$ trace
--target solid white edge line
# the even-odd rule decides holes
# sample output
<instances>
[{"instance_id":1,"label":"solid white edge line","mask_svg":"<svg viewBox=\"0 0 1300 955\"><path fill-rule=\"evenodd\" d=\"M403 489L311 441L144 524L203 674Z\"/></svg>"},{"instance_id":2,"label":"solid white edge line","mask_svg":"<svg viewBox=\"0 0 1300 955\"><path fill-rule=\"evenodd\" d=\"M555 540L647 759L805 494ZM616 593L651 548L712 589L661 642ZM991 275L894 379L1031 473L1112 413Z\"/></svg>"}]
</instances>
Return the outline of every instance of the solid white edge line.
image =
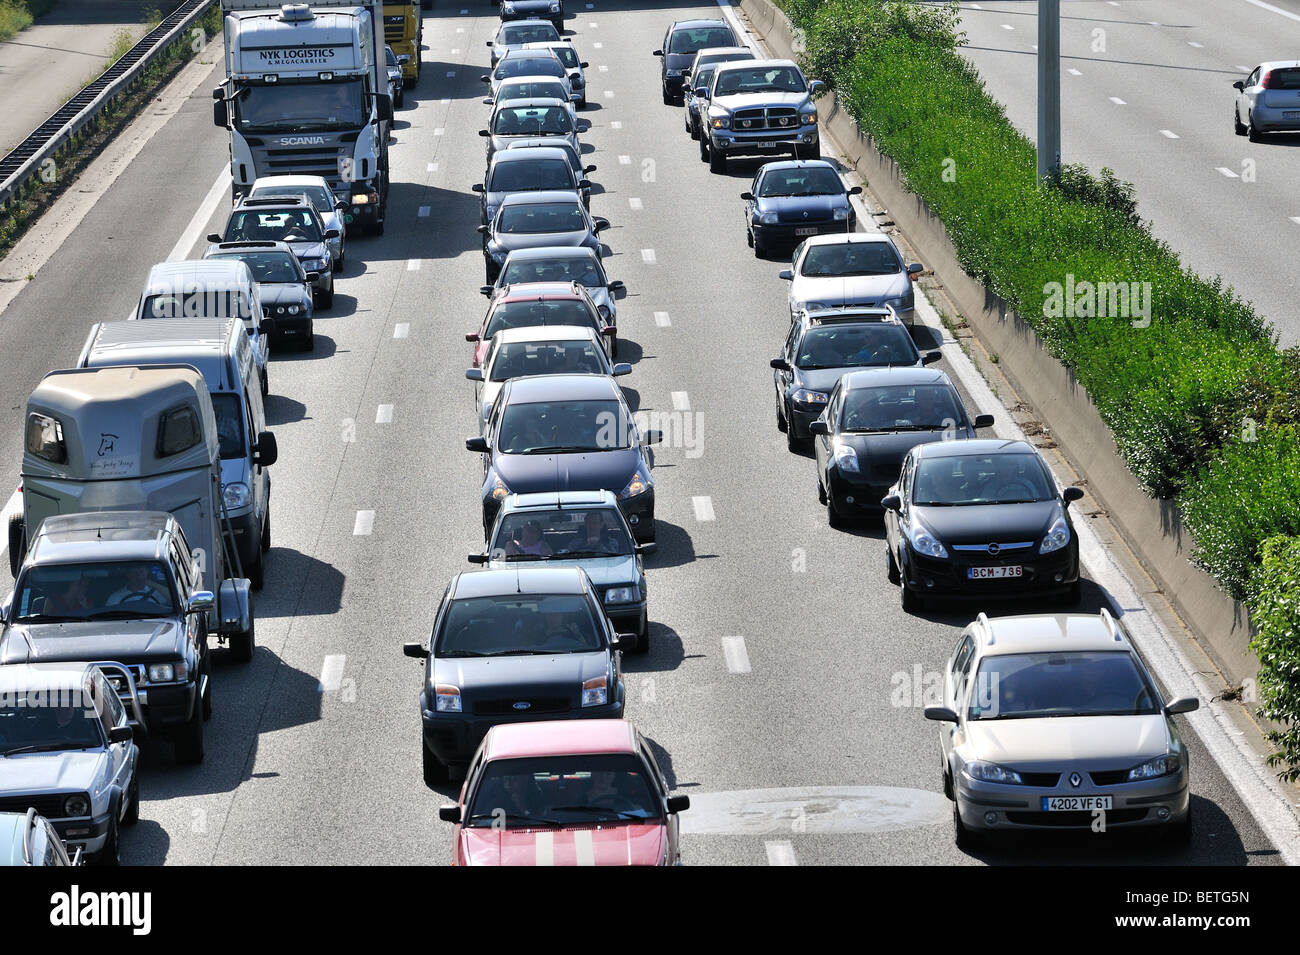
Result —
<instances>
[{"instance_id":1,"label":"solid white edge line","mask_svg":"<svg viewBox=\"0 0 1300 955\"><path fill-rule=\"evenodd\" d=\"M1246 0L1246 2L1256 7L1300 23L1300 15L1282 9L1262 0Z\"/></svg>"},{"instance_id":2,"label":"solid white edge line","mask_svg":"<svg viewBox=\"0 0 1300 955\"><path fill-rule=\"evenodd\" d=\"M765 842L765 848L769 866L798 866L792 843L788 840L770 840Z\"/></svg>"},{"instance_id":3,"label":"solid white edge line","mask_svg":"<svg viewBox=\"0 0 1300 955\"><path fill-rule=\"evenodd\" d=\"M733 674L746 674L753 671L748 657L744 636L721 637L724 660L729 672Z\"/></svg>"},{"instance_id":4,"label":"solid white edge line","mask_svg":"<svg viewBox=\"0 0 1300 955\"><path fill-rule=\"evenodd\" d=\"M711 497L709 496L693 496L691 499L693 511L697 521L702 522L715 521L716 517Z\"/></svg>"},{"instance_id":5,"label":"solid white edge line","mask_svg":"<svg viewBox=\"0 0 1300 955\"><path fill-rule=\"evenodd\" d=\"M318 683L318 692L323 693L336 691L340 688L346 661L346 654L329 654L324 657L320 679Z\"/></svg>"},{"instance_id":6,"label":"solid white edge line","mask_svg":"<svg viewBox=\"0 0 1300 955\"><path fill-rule=\"evenodd\" d=\"M372 534L376 511L372 510L358 510L355 517L353 536L367 536Z\"/></svg>"}]
</instances>

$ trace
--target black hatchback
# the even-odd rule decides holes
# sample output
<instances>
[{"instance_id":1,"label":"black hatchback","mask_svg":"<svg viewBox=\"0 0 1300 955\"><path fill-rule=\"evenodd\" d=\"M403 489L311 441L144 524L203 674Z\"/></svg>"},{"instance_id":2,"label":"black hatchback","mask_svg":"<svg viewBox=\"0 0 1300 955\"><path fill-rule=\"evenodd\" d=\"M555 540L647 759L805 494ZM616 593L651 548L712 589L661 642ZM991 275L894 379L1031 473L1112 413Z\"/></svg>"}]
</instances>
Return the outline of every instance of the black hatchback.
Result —
<instances>
[{"instance_id":1,"label":"black hatchback","mask_svg":"<svg viewBox=\"0 0 1300 955\"><path fill-rule=\"evenodd\" d=\"M696 53L702 49L716 47L733 47L742 45L726 21L719 19L693 19L676 21L670 25L665 35L662 48L654 51L653 55L661 58L661 77L662 97L665 104L680 104L683 95L684 71L692 65Z\"/></svg>"},{"instance_id":2,"label":"black hatchback","mask_svg":"<svg viewBox=\"0 0 1300 955\"><path fill-rule=\"evenodd\" d=\"M1032 595L1063 595L1067 604L1076 605L1080 598L1078 543L1068 505L1084 495L1078 487L1068 487L1058 494L1052 475L1035 447L1021 440L957 440L915 446L905 457L897 484L884 499L888 575L892 583L901 583L902 608L910 613L922 609L929 598L954 597L990 600Z\"/></svg>"}]
</instances>

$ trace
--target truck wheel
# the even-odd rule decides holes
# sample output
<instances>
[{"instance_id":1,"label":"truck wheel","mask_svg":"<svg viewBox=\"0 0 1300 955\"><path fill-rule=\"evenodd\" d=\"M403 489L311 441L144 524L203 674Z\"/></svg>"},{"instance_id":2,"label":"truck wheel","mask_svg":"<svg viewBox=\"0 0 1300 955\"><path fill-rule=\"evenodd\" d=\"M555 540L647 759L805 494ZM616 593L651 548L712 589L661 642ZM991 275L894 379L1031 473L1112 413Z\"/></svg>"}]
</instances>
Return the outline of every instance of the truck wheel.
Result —
<instances>
[{"instance_id":1,"label":"truck wheel","mask_svg":"<svg viewBox=\"0 0 1300 955\"><path fill-rule=\"evenodd\" d=\"M192 717L184 724L172 731L176 762L195 766L203 761L204 755L202 704L200 700L196 705Z\"/></svg>"},{"instance_id":2,"label":"truck wheel","mask_svg":"<svg viewBox=\"0 0 1300 955\"><path fill-rule=\"evenodd\" d=\"M248 629L231 637L228 645L231 652L232 661L240 663L247 663L252 660L255 648L255 620L250 619L250 625ZM252 613L251 602L250 604L250 618Z\"/></svg>"},{"instance_id":3,"label":"truck wheel","mask_svg":"<svg viewBox=\"0 0 1300 955\"><path fill-rule=\"evenodd\" d=\"M711 173L725 174L727 166L727 158L725 152L715 149L710 146L708 149L708 160Z\"/></svg>"},{"instance_id":4,"label":"truck wheel","mask_svg":"<svg viewBox=\"0 0 1300 955\"><path fill-rule=\"evenodd\" d=\"M128 804L125 814L122 819L122 823L128 825L132 825L138 822L139 818L139 792L138 769L137 774L133 778L126 797Z\"/></svg>"},{"instance_id":5,"label":"truck wheel","mask_svg":"<svg viewBox=\"0 0 1300 955\"><path fill-rule=\"evenodd\" d=\"M425 742L421 738L421 746L423 757L423 777L425 785L429 788L433 788L448 781L450 776L448 767L439 760L430 750Z\"/></svg>"},{"instance_id":6,"label":"truck wheel","mask_svg":"<svg viewBox=\"0 0 1300 955\"><path fill-rule=\"evenodd\" d=\"M25 521L22 513L11 515L8 530L8 547L11 575L16 579L19 568L20 569L26 548L25 531Z\"/></svg>"}]
</instances>

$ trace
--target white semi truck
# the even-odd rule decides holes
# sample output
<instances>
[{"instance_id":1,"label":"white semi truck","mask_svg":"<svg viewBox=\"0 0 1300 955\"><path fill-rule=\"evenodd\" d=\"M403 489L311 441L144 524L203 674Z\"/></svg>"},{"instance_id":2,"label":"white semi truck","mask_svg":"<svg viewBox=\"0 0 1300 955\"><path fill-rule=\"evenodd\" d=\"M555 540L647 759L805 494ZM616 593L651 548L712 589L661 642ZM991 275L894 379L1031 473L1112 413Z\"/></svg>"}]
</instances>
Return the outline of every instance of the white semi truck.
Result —
<instances>
[{"instance_id":1,"label":"white semi truck","mask_svg":"<svg viewBox=\"0 0 1300 955\"><path fill-rule=\"evenodd\" d=\"M383 232L389 182L388 138L392 117L386 66L382 0L320 0L314 3L281 4L281 0L223 0L226 80L214 90L214 124L229 130L234 200L238 201L259 177L291 174L323 176L336 194L349 229Z\"/></svg>"}]
</instances>

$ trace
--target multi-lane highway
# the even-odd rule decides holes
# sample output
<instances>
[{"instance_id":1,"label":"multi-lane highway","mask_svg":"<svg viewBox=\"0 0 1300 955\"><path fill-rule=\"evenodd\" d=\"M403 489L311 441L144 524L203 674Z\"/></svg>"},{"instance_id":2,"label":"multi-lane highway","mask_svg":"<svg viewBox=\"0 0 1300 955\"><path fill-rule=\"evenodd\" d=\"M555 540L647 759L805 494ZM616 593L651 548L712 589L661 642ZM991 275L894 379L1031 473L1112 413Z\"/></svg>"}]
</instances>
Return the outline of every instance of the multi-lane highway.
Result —
<instances>
[{"instance_id":1,"label":"multi-lane highway","mask_svg":"<svg viewBox=\"0 0 1300 955\"><path fill-rule=\"evenodd\" d=\"M775 427L769 364L789 325L779 263L757 261L745 243L739 196L759 162L733 161L726 176L711 175L683 130L679 110L661 105L655 50L669 21L717 7L577 0L567 25L589 70L588 161L598 164L592 212L609 218L607 270L629 288L619 307L620 358L635 365L625 384L639 409L670 416L680 440L656 450L658 551L647 558L653 648L647 657L627 657L629 715L654 742L669 780L694 803L683 818L685 862L697 864L1147 863L1270 864L1282 858L1190 728L1196 825L1190 848L1042 837L967 856L956 850L940 779L936 729L899 687L940 669L970 613L961 609L907 616L886 577L880 530L832 531L817 500L812 460L790 454ZM478 460L462 444L476 430L473 386L462 377L484 306L476 183L484 170L482 85L497 8L438 6L426 24L424 80L396 114L392 203L385 236L352 241L333 308L317 316L315 353L274 356L268 414L281 454L272 471L273 541L265 590L256 595L258 650L251 666L218 661L205 764L176 766L164 746L146 747L141 823L124 835L123 860L134 864L407 863L450 861L451 826L436 818L455 786L431 793L421 780L417 703L422 667L401 655L402 642L426 638L446 583L481 545ZM225 134L211 125L210 89L220 78L220 60L2 315L0 399L10 411L0 450L14 480L21 456L20 409L45 371L72 363L91 321L125 316L150 266L171 254L192 255L225 215ZM1096 610L1104 598L1090 582L1083 609Z\"/></svg>"},{"instance_id":2,"label":"multi-lane highway","mask_svg":"<svg viewBox=\"0 0 1300 955\"><path fill-rule=\"evenodd\" d=\"M1061 47L1062 161L1085 163L1095 171L1106 165L1136 186L1140 213L1183 259L1185 265L1207 277L1220 276L1276 326L1283 346L1300 343L1300 321L1293 306L1300 286L1290 264L1300 252L1300 170L1295 161L1296 135L1266 136L1256 144L1234 134L1230 118L1235 95L1232 85L1262 61L1295 58L1296 39L1300 37L1300 4L1292 0L1078 0L1061 3ZM1009 119L1032 140L1036 137L1037 3L1010 0L962 2L962 27L969 37L964 52L978 68L991 95L1005 106Z\"/></svg>"}]
</instances>

